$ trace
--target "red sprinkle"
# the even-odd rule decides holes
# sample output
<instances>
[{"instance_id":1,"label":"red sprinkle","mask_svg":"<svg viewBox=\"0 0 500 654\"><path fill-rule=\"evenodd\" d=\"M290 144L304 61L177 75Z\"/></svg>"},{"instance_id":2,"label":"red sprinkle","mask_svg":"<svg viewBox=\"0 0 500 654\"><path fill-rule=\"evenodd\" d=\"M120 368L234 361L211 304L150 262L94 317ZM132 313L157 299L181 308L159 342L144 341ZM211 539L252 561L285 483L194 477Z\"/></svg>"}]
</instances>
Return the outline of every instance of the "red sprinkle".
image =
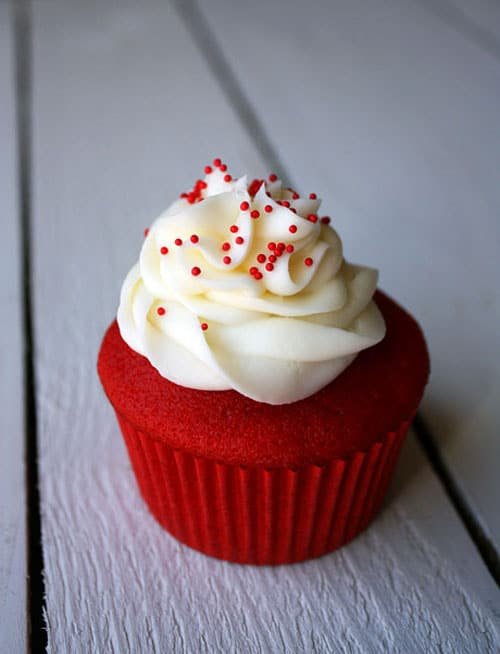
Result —
<instances>
[{"instance_id":1,"label":"red sprinkle","mask_svg":"<svg viewBox=\"0 0 500 654\"><path fill-rule=\"evenodd\" d=\"M258 280L262 279L263 275L260 271L257 271L254 275L254 277L257 281Z\"/></svg>"},{"instance_id":2,"label":"red sprinkle","mask_svg":"<svg viewBox=\"0 0 500 654\"><path fill-rule=\"evenodd\" d=\"M265 267L268 272L269 270L269 272L273 270L274 270L274 265L271 263L267 263Z\"/></svg>"},{"instance_id":3,"label":"red sprinkle","mask_svg":"<svg viewBox=\"0 0 500 654\"><path fill-rule=\"evenodd\" d=\"M269 175L269 180L270 182L274 182L278 179L276 174L273 173Z\"/></svg>"},{"instance_id":4,"label":"red sprinkle","mask_svg":"<svg viewBox=\"0 0 500 654\"><path fill-rule=\"evenodd\" d=\"M294 246L292 244L288 244L286 247L286 251L289 253L293 253L294 251Z\"/></svg>"},{"instance_id":5,"label":"red sprinkle","mask_svg":"<svg viewBox=\"0 0 500 654\"><path fill-rule=\"evenodd\" d=\"M163 246L160 248L160 252L163 256L164 255L168 254L169 251L167 247L165 246Z\"/></svg>"},{"instance_id":6,"label":"red sprinkle","mask_svg":"<svg viewBox=\"0 0 500 654\"><path fill-rule=\"evenodd\" d=\"M330 223L331 219L329 218L331 217L325 216L321 218L321 223L326 225Z\"/></svg>"},{"instance_id":7,"label":"red sprinkle","mask_svg":"<svg viewBox=\"0 0 500 654\"><path fill-rule=\"evenodd\" d=\"M167 310L163 307L161 306L157 308L157 313L160 317L161 316L165 315L166 311Z\"/></svg>"},{"instance_id":8,"label":"red sprinkle","mask_svg":"<svg viewBox=\"0 0 500 654\"><path fill-rule=\"evenodd\" d=\"M191 269L191 273L193 276L197 276L201 274L201 270L199 267L195 266Z\"/></svg>"},{"instance_id":9,"label":"red sprinkle","mask_svg":"<svg viewBox=\"0 0 500 654\"><path fill-rule=\"evenodd\" d=\"M232 180L232 176L230 174L226 174L224 177L224 181L226 182L230 182Z\"/></svg>"},{"instance_id":10,"label":"red sprinkle","mask_svg":"<svg viewBox=\"0 0 500 654\"><path fill-rule=\"evenodd\" d=\"M270 205L265 205L264 210L267 213L271 213L273 211L273 207Z\"/></svg>"},{"instance_id":11,"label":"red sprinkle","mask_svg":"<svg viewBox=\"0 0 500 654\"><path fill-rule=\"evenodd\" d=\"M213 172L213 170L211 166L207 165L204 169L205 174L209 174Z\"/></svg>"},{"instance_id":12,"label":"red sprinkle","mask_svg":"<svg viewBox=\"0 0 500 654\"><path fill-rule=\"evenodd\" d=\"M317 197L316 193L310 193L309 196L310 199L317 199Z\"/></svg>"},{"instance_id":13,"label":"red sprinkle","mask_svg":"<svg viewBox=\"0 0 500 654\"><path fill-rule=\"evenodd\" d=\"M230 257L226 255L226 256L223 257L223 263L227 265L231 264L231 257Z\"/></svg>"},{"instance_id":14,"label":"red sprinkle","mask_svg":"<svg viewBox=\"0 0 500 654\"><path fill-rule=\"evenodd\" d=\"M227 166L225 164L221 164L219 167L222 172L225 172L227 170Z\"/></svg>"},{"instance_id":15,"label":"red sprinkle","mask_svg":"<svg viewBox=\"0 0 500 654\"><path fill-rule=\"evenodd\" d=\"M222 249L223 251L227 251L230 250L231 246L232 245L228 242L224 242L222 245Z\"/></svg>"},{"instance_id":16,"label":"red sprinkle","mask_svg":"<svg viewBox=\"0 0 500 654\"><path fill-rule=\"evenodd\" d=\"M190 237L190 241L194 244L195 244L199 242L199 238L198 235L194 234L193 233Z\"/></svg>"},{"instance_id":17,"label":"red sprinkle","mask_svg":"<svg viewBox=\"0 0 500 654\"><path fill-rule=\"evenodd\" d=\"M275 255L269 255L268 258L269 262L273 263L276 262L277 258Z\"/></svg>"},{"instance_id":18,"label":"red sprinkle","mask_svg":"<svg viewBox=\"0 0 500 654\"><path fill-rule=\"evenodd\" d=\"M145 228L144 231L144 237L147 237L149 233L149 228Z\"/></svg>"},{"instance_id":19,"label":"red sprinkle","mask_svg":"<svg viewBox=\"0 0 500 654\"><path fill-rule=\"evenodd\" d=\"M201 329L204 331L206 331L208 328L208 324L204 322L200 324Z\"/></svg>"},{"instance_id":20,"label":"red sprinkle","mask_svg":"<svg viewBox=\"0 0 500 654\"><path fill-rule=\"evenodd\" d=\"M266 260L266 255L262 253L259 253L256 258L259 263L264 263Z\"/></svg>"},{"instance_id":21,"label":"red sprinkle","mask_svg":"<svg viewBox=\"0 0 500 654\"><path fill-rule=\"evenodd\" d=\"M176 246L181 246L183 243L182 239L178 238L176 238L174 242Z\"/></svg>"},{"instance_id":22,"label":"red sprinkle","mask_svg":"<svg viewBox=\"0 0 500 654\"><path fill-rule=\"evenodd\" d=\"M296 192L294 192L292 197L294 198L292 199L299 199L300 197L300 195Z\"/></svg>"},{"instance_id":23,"label":"red sprinkle","mask_svg":"<svg viewBox=\"0 0 500 654\"><path fill-rule=\"evenodd\" d=\"M213 165L216 167L220 167L222 164L222 162L220 158L215 158L213 161Z\"/></svg>"},{"instance_id":24,"label":"red sprinkle","mask_svg":"<svg viewBox=\"0 0 500 654\"><path fill-rule=\"evenodd\" d=\"M261 213L257 210L252 210L250 216L251 214L251 218L255 219L259 218L260 214Z\"/></svg>"},{"instance_id":25,"label":"red sprinkle","mask_svg":"<svg viewBox=\"0 0 500 654\"><path fill-rule=\"evenodd\" d=\"M181 193L179 197L182 199L189 197L187 196L189 195L185 192Z\"/></svg>"},{"instance_id":26,"label":"red sprinkle","mask_svg":"<svg viewBox=\"0 0 500 654\"><path fill-rule=\"evenodd\" d=\"M289 226L289 232L293 234L297 232L297 226L292 224L292 225Z\"/></svg>"},{"instance_id":27,"label":"red sprinkle","mask_svg":"<svg viewBox=\"0 0 500 654\"><path fill-rule=\"evenodd\" d=\"M286 207L287 208L291 207L290 206L290 202L285 200L281 202L282 206Z\"/></svg>"},{"instance_id":28,"label":"red sprinkle","mask_svg":"<svg viewBox=\"0 0 500 654\"><path fill-rule=\"evenodd\" d=\"M236 244L240 245L244 243L244 238L240 236L237 236L235 240Z\"/></svg>"},{"instance_id":29,"label":"red sprinkle","mask_svg":"<svg viewBox=\"0 0 500 654\"><path fill-rule=\"evenodd\" d=\"M310 257L308 257L304 259L304 264L307 266L312 266L313 264L313 259Z\"/></svg>"},{"instance_id":30,"label":"red sprinkle","mask_svg":"<svg viewBox=\"0 0 500 654\"><path fill-rule=\"evenodd\" d=\"M276 247L280 250L284 250L285 248L285 243L281 242L279 242Z\"/></svg>"},{"instance_id":31,"label":"red sprinkle","mask_svg":"<svg viewBox=\"0 0 500 654\"><path fill-rule=\"evenodd\" d=\"M276 249L276 243L274 242L270 242L267 244L267 248L272 251Z\"/></svg>"},{"instance_id":32,"label":"red sprinkle","mask_svg":"<svg viewBox=\"0 0 500 654\"><path fill-rule=\"evenodd\" d=\"M250 205L249 204L247 201L242 201L240 205L240 210L242 211L246 211L248 210Z\"/></svg>"},{"instance_id":33,"label":"red sprinkle","mask_svg":"<svg viewBox=\"0 0 500 654\"><path fill-rule=\"evenodd\" d=\"M257 272L258 272L258 268L256 266L252 266L251 268L250 266L249 272L252 276L253 275Z\"/></svg>"},{"instance_id":34,"label":"red sprinkle","mask_svg":"<svg viewBox=\"0 0 500 654\"><path fill-rule=\"evenodd\" d=\"M230 227L230 231L233 233L237 233L239 230L238 226L236 225L231 225Z\"/></svg>"},{"instance_id":35,"label":"red sprinkle","mask_svg":"<svg viewBox=\"0 0 500 654\"><path fill-rule=\"evenodd\" d=\"M307 216L307 218L310 222L315 223L317 222L318 218L319 217L315 214L311 214Z\"/></svg>"}]
</instances>

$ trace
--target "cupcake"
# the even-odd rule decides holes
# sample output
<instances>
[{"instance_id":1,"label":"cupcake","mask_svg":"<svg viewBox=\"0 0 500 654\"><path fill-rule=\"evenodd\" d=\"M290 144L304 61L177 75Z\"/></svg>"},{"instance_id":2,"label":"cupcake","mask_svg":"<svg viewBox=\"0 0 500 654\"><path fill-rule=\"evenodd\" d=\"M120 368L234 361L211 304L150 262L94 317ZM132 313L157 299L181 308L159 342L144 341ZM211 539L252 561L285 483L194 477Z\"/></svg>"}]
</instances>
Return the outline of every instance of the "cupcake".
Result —
<instances>
[{"instance_id":1,"label":"cupcake","mask_svg":"<svg viewBox=\"0 0 500 654\"><path fill-rule=\"evenodd\" d=\"M381 505L409 425L415 413L428 377L430 363L424 338L416 320L377 288L377 270L345 261L341 241L329 217L320 214L320 199L313 193L301 195L271 174L267 180L234 179L217 158L190 192L185 193L147 229L140 256L123 283L117 317L103 338L97 369L105 391L115 411L141 493L152 514L165 529L182 542L209 555L238 563L283 564L320 556L348 542L369 524Z\"/></svg>"}]
</instances>

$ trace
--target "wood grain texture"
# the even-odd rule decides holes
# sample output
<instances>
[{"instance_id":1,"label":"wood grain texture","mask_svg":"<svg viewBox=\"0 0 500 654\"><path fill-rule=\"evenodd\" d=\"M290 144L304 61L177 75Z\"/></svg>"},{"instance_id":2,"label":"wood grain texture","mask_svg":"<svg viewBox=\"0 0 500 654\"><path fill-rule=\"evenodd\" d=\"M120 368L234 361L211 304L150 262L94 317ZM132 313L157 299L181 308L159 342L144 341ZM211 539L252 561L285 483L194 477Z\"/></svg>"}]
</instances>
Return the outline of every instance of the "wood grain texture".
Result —
<instances>
[{"instance_id":1,"label":"wood grain texture","mask_svg":"<svg viewBox=\"0 0 500 654\"><path fill-rule=\"evenodd\" d=\"M411 440L387 506L373 527L343 551L306 564L276 568L253 568L218 562L185 548L166 534L151 518L138 494L115 420L99 386L94 364L100 340L116 309L120 282L137 255L144 229L206 161L221 152L236 170L265 171L252 140L239 124L176 13L165 2L70 2L42 0L34 4L34 174L35 312L41 490L49 652L342 652L495 651L499 630L498 593L433 474Z\"/></svg>"},{"instance_id":2,"label":"wood grain texture","mask_svg":"<svg viewBox=\"0 0 500 654\"><path fill-rule=\"evenodd\" d=\"M318 192L343 236L347 256L356 261L370 262L381 268L381 285L412 310L421 321L431 346L432 376L423 407L424 414L465 497L491 541L500 549L500 514L498 510L500 445L497 428L500 421L500 297L498 286L500 134L500 12L490 2L466 3L457 0L415 1L379 0L373 3L317 0L307 3L293 1L284 6L277 0L242 3L208 0L199 5L252 105L260 116L279 158L289 164L293 179Z\"/></svg>"},{"instance_id":3,"label":"wood grain texture","mask_svg":"<svg viewBox=\"0 0 500 654\"><path fill-rule=\"evenodd\" d=\"M14 65L14 42L13 25L8 3L0 3L0 95L1 101L0 144L0 222L2 230L0 241L0 301L1 311L0 342L0 652L24 653L26 645L26 548L25 503L23 449L24 443L23 406L22 351L21 266L20 259L18 189L17 166Z\"/></svg>"}]
</instances>

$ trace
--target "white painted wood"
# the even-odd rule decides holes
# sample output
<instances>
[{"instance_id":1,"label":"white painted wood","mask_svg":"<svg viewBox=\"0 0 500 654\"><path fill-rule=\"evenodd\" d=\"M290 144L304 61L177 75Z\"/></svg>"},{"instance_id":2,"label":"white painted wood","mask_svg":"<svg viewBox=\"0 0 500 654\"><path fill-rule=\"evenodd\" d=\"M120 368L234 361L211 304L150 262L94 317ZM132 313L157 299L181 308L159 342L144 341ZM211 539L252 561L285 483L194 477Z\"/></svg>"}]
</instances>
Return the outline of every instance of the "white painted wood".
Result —
<instances>
[{"instance_id":1,"label":"white painted wood","mask_svg":"<svg viewBox=\"0 0 500 654\"><path fill-rule=\"evenodd\" d=\"M24 442L23 415L22 342L19 219L16 138L13 26L8 3L0 3L0 102L1 106L0 133L0 303L1 309L0 332L0 652L16 654L26 650L26 545L23 446Z\"/></svg>"},{"instance_id":2,"label":"white painted wood","mask_svg":"<svg viewBox=\"0 0 500 654\"><path fill-rule=\"evenodd\" d=\"M280 156L303 189L317 191L325 200L326 213L332 213L344 239L346 254L354 260L369 262L381 268L381 285L412 310L421 321L429 341L432 358L432 377L422 409L453 473L490 539L500 547L500 514L498 510L500 447L497 428L500 423L500 298L498 282L498 255L500 243L500 10L487 0L471 4L457 0L399 0L287 2L257 0L251 3L228 3L224 0L209 0L199 4Z\"/></svg>"},{"instance_id":3,"label":"white painted wood","mask_svg":"<svg viewBox=\"0 0 500 654\"><path fill-rule=\"evenodd\" d=\"M100 340L115 311L121 279L137 256L143 229L190 180L204 162L221 152L239 170L262 170L263 165L175 13L163 2L73 2L42 0L34 4L34 220L38 404L40 432L40 466L49 652L300 652L344 652L495 651L499 629L497 591L434 476L411 440L388 506L370 530L342 552L306 564L270 569L225 564L191 551L167 535L149 515L138 494L115 421L99 385L94 367Z\"/></svg>"}]
</instances>

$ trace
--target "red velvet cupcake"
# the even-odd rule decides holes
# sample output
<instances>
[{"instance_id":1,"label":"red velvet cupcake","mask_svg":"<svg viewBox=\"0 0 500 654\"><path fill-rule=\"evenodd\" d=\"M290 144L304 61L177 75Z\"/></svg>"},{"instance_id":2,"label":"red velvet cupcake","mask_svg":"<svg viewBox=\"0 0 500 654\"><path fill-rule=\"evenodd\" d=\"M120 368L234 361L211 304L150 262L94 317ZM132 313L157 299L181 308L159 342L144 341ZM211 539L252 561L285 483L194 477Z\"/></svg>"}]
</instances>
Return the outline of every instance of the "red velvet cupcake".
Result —
<instances>
[{"instance_id":1,"label":"red velvet cupcake","mask_svg":"<svg viewBox=\"0 0 500 654\"><path fill-rule=\"evenodd\" d=\"M304 198L271 175L269 181L233 179L217 159L196 186L156 220L146 237L138 262L123 284L118 319L105 334L97 366L106 394L115 409L142 495L156 519L179 540L207 554L239 563L274 564L294 562L328 553L350 540L370 522L381 504L409 424L419 403L429 372L428 353L421 330L413 318L385 295L376 291L377 271L345 262L341 242L327 217L318 215L320 201L312 194Z\"/></svg>"}]
</instances>

